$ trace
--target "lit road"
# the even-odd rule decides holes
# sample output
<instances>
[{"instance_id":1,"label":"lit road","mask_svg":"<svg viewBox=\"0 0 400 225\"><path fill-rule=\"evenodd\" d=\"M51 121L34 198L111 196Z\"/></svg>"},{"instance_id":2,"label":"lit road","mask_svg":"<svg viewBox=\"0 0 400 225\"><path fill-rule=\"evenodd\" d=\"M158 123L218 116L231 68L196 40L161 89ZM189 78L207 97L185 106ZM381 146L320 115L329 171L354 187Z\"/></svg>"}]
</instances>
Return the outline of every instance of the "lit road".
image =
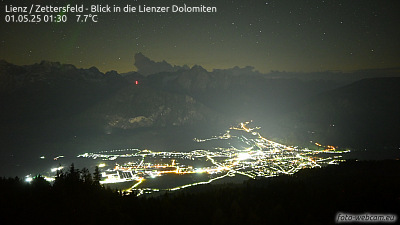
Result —
<instances>
[{"instance_id":1,"label":"lit road","mask_svg":"<svg viewBox=\"0 0 400 225\"><path fill-rule=\"evenodd\" d=\"M261 128L255 127L250 127L250 122L246 122L234 127L229 128L224 134L205 139L201 139L195 138L194 141L199 143L210 142L217 140L223 140L229 143L242 143L242 146L250 146L242 149L231 146L227 148L219 147L209 150L199 149L188 152L154 152L149 150L129 149L111 150L94 153L85 153L78 156L79 157L90 159L100 159L104 161L102 165L102 184L118 183L129 181L137 182L125 191L129 192L133 190L140 195L144 193L150 193L162 190L159 188L149 188L141 187L147 179L154 179L171 174L187 175L190 174L206 174L210 178L207 180L195 181L183 185L179 185L165 190L173 191L197 185L206 184L228 177L232 177L239 174L254 179L261 177L269 177L278 176L282 174L293 174L304 168L320 167L324 165L333 164L337 164L343 160L341 154L349 152L349 150L343 151L329 145L325 146L315 142L320 150L301 149L294 146L288 146L269 140L261 135L258 131ZM330 157L323 157L319 155L330 153ZM197 166L200 164L204 166Z\"/></svg>"}]
</instances>

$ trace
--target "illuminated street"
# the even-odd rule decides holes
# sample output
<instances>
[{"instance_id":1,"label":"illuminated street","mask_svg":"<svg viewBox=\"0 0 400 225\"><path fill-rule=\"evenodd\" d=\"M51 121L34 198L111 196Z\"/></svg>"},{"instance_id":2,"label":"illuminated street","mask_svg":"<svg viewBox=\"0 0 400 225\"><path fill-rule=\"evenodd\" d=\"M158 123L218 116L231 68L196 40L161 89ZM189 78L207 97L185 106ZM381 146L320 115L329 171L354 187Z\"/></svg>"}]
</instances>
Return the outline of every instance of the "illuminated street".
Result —
<instances>
[{"instance_id":1,"label":"illuminated street","mask_svg":"<svg viewBox=\"0 0 400 225\"><path fill-rule=\"evenodd\" d=\"M223 134L206 139L194 139L197 143L209 142L217 140L222 140L228 142L235 141L249 147L239 149L234 147L224 148L220 147L210 150L197 149L190 152L154 152L149 150L127 149L103 151L95 153L85 153L78 156L90 159L100 159L106 162L99 165L102 170L102 184L118 183L130 181L137 182L125 192L135 190L138 195L163 190L168 190L172 191L196 185L205 184L228 177L233 177L237 175L242 175L254 179L261 177L271 177L283 174L293 174L302 169L307 168L319 167L329 164L337 164L342 161L340 154L349 152L349 150L341 151L332 146L325 146L315 143L321 150L300 149L293 146L288 146L274 142L265 138L258 132L259 128L250 128L250 121L231 128ZM191 182L167 188L150 188L143 185L148 180L160 179L165 176L172 176L173 174L182 176L173 177L177 181L191 174L204 174L199 181L195 179ZM330 157L322 157L321 153L325 155L329 153Z\"/></svg>"}]
</instances>

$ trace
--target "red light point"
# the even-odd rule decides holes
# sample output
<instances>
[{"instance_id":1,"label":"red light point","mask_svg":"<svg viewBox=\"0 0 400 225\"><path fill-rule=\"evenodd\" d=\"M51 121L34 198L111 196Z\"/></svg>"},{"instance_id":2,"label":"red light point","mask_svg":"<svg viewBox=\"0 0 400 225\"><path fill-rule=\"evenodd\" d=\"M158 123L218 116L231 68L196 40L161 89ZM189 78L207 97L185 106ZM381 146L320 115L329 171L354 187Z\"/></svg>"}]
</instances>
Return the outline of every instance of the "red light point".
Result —
<instances>
[{"instance_id":1,"label":"red light point","mask_svg":"<svg viewBox=\"0 0 400 225\"><path fill-rule=\"evenodd\" d=\"M135 84L136 85L138 85L138 81L136 79Z\"/></svg>"}]
</instances>

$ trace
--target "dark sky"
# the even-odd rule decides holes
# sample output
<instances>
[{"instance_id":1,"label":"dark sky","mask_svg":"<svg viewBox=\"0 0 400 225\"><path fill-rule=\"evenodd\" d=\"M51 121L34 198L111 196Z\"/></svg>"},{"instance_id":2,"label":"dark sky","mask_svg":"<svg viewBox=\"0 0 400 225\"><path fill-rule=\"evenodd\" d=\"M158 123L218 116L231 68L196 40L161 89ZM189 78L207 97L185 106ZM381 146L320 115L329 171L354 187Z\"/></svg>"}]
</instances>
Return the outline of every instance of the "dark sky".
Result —
<instances>
[{"instance_id":1,"label":"dark sky","mask_svg":"<svg viewBox=\"0 0 400 225\"><path fill-rule=\"evenodd\" d=\"M105 4L122 6L131 5L164 6L179 5L198 6L202 5L218 7L216 13L94 13L98 15L98 22L76 23L76 13L65 13L68 19L67 23L5 23L6 15L18 15L18 13L5 13L5 5L22 6L31 6L31 1L6 0L1 2L1 15L0 58L15 64L31 64L46 60L68 63L85 68L95 66L104 72L111 70L126 72L135 70L133 54L140 52L157 62L163 60L176 65L201 65L207 69L252 66L261 72L268 72L272 70L289 71L314 71L337 70L347 71L362 69L400 67L400 31L399 27L400 17L400 0L343 0L228 0L134 0L124 1L86 0L70 1L36 0L35 4L59 6L81 4L88 8L93 4ZM41 13L40 15L56 15L58 13Z\"/></svg>"}]
</instances>

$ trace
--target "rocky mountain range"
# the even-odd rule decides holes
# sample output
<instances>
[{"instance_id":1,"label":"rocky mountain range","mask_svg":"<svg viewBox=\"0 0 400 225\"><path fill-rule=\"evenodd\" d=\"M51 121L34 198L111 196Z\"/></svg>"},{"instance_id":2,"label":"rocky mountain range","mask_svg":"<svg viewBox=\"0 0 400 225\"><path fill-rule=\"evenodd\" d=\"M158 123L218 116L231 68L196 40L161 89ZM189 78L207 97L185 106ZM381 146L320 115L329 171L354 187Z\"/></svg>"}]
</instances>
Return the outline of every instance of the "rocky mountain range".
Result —
<instances>
[{"instance_id":1,"label":"rocky mountain range","mask_svg":"<svg viewBox=\"0 0 400 225\"><path fill-rule=\"evenodd\" d=\"M213 70L208 71L200 66L173 66L166 62L156 62L139 53L135 55L136 72L120 74L114 71L103 73L94 67L87 69L81 69L71 65L45 61L33 65L19 66L0 60L0 101L2 108L0 114L3 140L18 140L26 137L51 136L56 140L59 136L83 133L87 135L100 135L146 128L152 128L208 125L216 127L246 120L254 120L263 127L265 133L276 140L299 145L306 145L313 141L317 141L354 147L374 145L400 146L399 101L400 80L396 69L371 71L362 73L358 71L345 76L341 73L325 72L316 77L314 72L309 74L300 73L295 77L293 73L277 72L262 74L251 67Z\"/></svg>"}]
</instances>

